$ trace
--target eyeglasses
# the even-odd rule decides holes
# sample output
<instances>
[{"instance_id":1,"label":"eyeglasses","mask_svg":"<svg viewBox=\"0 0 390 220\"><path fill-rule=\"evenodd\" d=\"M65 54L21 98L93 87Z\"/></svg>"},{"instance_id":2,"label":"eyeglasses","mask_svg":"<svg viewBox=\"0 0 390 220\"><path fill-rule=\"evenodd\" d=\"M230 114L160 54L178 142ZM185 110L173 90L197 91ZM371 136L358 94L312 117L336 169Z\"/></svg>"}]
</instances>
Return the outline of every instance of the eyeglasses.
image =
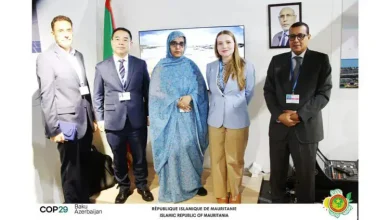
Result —
<instances>
[{"instance_id":1,"label":"eyeglasses","mask_svg":"<svg viewBox=\"0 0 390 220\"><path fill-rule=\"evenodd\" d=\"M296 34L292 34L288 35L289 40L292 41L294 41L297 37L299 41L301 41L308 35L304 34L300 34L294 35Z\"/></svg>"},{"instance_id":2,"label":"eyeglasses","mask_svg":"<svg viewBox=\"0 0 390 220\"><path fill-rule=\"evenodd\" d=\"M185 43L184 42L180 42L172 41L170 42L170 46L171 46L175 47L179 45L180 47L184 47Z\"/></svg>"}]
</instances>

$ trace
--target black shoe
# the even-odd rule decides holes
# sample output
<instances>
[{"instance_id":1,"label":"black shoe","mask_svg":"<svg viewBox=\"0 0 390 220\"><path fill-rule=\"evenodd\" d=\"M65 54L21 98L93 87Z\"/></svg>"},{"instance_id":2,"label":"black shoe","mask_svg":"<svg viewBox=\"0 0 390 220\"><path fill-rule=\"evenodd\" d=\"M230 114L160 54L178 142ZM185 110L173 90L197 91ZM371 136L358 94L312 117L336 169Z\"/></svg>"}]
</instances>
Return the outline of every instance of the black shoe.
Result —
<instances>
[{"instance_id":1,"label":"black shoe","mask_svg":"<svg viewBox=\"0 0 390 220\"><path fill-rule=\"evenodd\" d=\"M204 187L200 187L198 190L197 195L202 196L206 196L207 195L207 191Z\"/></svg>"},{"instance_id":2,"label":"black shoe","mask_svg":"<svg viewBox=\"0 0 390 220\"><path fill-rule=\"evenodd\" d=\"M115 200L115 203L118 204L123 204L132 193L129 188L130 187L120 187L119 193L118 194Z\"/></svg>"},{"instance_id":3,"label":"black shoe","mask_svg":"<svg viewBox=\"0 0 390 220\"><path fill-rule=\"evenodd\" d=\"M152 194L148 188L147 188L143 190L139 189L137 189L137 192L141 195L143 200L149 202L154 200L153 194Z\"/></svg>"}]
</instances>

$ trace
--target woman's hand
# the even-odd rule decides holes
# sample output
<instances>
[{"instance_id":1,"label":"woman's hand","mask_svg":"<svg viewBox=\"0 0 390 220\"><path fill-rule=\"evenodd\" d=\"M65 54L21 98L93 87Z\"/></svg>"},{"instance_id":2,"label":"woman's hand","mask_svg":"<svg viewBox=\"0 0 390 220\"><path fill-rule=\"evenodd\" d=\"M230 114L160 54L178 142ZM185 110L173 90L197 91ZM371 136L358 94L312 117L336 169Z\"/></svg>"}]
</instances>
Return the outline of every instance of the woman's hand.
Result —
<instances>
[{"instance_id":1,"label":"woman's hand","mask_svg":"<svg viewBox=\"0 0 390 220\"><path fill-rule=\"evenodd\" d=\"M181 109L187 112L191 111L192 109L190 104L192 100L192 97L188 95L186 96L184 96L180 98L177 106Z\"/></svg>"}]
</instances>

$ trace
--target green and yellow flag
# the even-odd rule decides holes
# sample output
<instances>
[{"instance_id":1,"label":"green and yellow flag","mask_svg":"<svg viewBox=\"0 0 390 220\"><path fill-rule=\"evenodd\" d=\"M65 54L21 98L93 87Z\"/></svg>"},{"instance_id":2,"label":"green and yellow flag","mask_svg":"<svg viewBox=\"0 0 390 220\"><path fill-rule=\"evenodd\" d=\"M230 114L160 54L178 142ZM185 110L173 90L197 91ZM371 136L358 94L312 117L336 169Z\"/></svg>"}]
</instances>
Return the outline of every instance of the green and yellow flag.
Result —
<instances>
[{"instance_id":1,"label":"green and yellow flag","mask_svg":"<svg viewBox=\"0 0 390 220\"><path fill-rule=\"evenodd\" d=\"M111 45L111 37L112 33L115 28L115 24L111 6L110 1L112 0L106 0L105 3L104 25L104 31L103 50L103 60L113 55L113 53Z\"/></svg>"}]
</instances>

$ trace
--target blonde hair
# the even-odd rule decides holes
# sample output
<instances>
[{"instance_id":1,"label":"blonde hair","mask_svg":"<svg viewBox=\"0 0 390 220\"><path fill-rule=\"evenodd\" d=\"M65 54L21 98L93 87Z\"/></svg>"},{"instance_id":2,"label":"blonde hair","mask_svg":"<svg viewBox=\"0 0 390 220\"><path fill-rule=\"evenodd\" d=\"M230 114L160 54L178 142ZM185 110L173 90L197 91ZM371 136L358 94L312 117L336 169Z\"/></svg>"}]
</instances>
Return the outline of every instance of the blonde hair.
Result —
<instances>
[{"instance_id":1,"label":"blonde hair","mask_svg":"<svg viewBox=\"0 0 390 220\"><path fill-rule=\"evenodd\" d=\"M227 30L223 30L217 34L214 47L215 54L217 58L222 59L222 56L218 53L217 44L217 40L219 36L224 34L227 35L231 36L234 42L234 51L232 55L232 59L227 63L225 65L225 70L224 81L226 84L229 78L231 74L232 75L232 79L237 80L238 85L240 90L243 90L245 87L245 80L244 71L245 63L244 59L241 58L239 54L238 47L235 37L233 33Z\"/></svg>"}]
</instances>

